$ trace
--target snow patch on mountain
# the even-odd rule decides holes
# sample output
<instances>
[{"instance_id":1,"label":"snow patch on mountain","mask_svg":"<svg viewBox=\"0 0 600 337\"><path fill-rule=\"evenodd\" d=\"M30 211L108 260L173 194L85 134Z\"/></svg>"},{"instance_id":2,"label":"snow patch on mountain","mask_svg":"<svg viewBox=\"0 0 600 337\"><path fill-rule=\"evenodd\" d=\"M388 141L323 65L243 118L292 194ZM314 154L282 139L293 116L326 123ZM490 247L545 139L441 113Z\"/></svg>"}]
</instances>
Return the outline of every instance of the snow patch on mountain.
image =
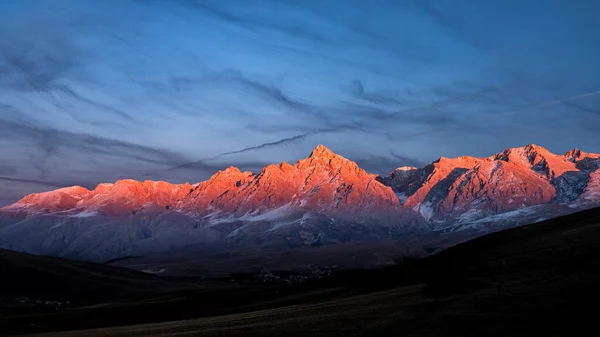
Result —
<instances>
[{"instance_id":1,"label":"snow patch on mountain","mask_svg":"<svg viewBox=\"0 0 600 337\"><path fill-rule=\"evenodd\" d=\"M247 213L238 219L244 221L250 222L263 221L277 221L285 218L290 216L295 212L290 202L280 207L266 211L266 212L261 213L257 211Z\"/></svg>"},{"instance_id":2,"label":"snow patch on mountain","mask_svg":"<svg viewBox=\"0 0 600 337\"><path fill-rule=\"evenodd\" d=\"M75 218L85 218L97 216L99 214L98 211L83 211L81 212L76 214L68 215L68 217Z\"/></svg>"},{"instance_id":3,"label":"snow patch on mountain","mask_svg":"<svg viewBox=\"0 0 600 337\"><path fill-rule=\"evenodd\" d=\"M413 210L419 212L426 220L430 220L433 216L434 214L434 210L431 202L427 202L416 205L413 209Z\"/></svg>"},{"instance_id":4,"label":"snow patch on mountain","mask_svg":"<svg viewBox=\"0 0 600 337\"><path fill-rule=\"evenodd\" d=\"M323 146L318 146L309 157L292 165L285 163L269 165L256 174L231 167L216 173L208 180L197 184L171 184L160 181L138 181L127 179L107 184L100 184L93 190L77 187L29 195L18 202L0 210L0 247L36 254L91 260L101 262L119 257L175 252L185 249L236 243L259 245L265 242L275 243L284 249L291 246L356 241L427 231L443 232L464 230L489 231L525 224L595 206L600 203L600 156L573 150L564 155L556 155L538 146L530 145L522 148L510 149L491 157L479 158L466 156L455 158L442 158L423 168L400 167L384 178L365 172L353 162L332 152Z\"/></svg>"}]
</instances>

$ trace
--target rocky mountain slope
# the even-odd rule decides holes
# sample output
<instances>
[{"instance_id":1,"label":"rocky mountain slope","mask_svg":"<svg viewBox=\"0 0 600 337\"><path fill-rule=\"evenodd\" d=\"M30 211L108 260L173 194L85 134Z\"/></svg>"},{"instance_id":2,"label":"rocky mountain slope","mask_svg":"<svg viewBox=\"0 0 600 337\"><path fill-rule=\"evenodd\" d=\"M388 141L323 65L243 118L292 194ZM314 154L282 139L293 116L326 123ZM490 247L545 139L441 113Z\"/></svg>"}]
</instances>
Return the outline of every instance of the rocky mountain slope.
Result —
<instances>
[{"instance_id":1,"label":"rocky mountain slope","mask_svg":"<svg viewBox=\"0 0 600 337\"><path fill-rule=\"evenodd\" d=\"M586 208L598 201L600 154L586 153L576 149L570 151L563 155L557 155L540 146L531 144L524 147L510 149L486 158L478 158L466 156L455 158L442 158L420 169L408 167L399 168L380 180L385 184L392 187L404 205L418 211L437 228L475 221L486 217L500 214L519 215L518 210L524 210L522 214L529 213L533 206L537 216L545 216L545 209L550 213L565 204L569 204L570 208ZM538 207L541 205L553 205L549 207Z\"/></svg>"},{"instance_id":2,"label":"rocky mountain slope","mask_svg":"<svg viewBox=\"0 0 600 337\"><path fill-rule=\"evenodd\" d=\"M242 245L259 244L265 246L287 247L379 238L427 230L429 225L417 212L401 206L392 189L377 181L377 176L360 169L354 162L335 154L323 146L318 146L309 156L293 165L285 163L267 166L259 173L243 172L233 167L218 172L206 181L195 185L148 181L121 180L113 184L102 184L91 191L82 187L72 187L27 196L13 205L3 208L0 214L0 247L37 254L61 256L99 261L128 256L175 250L188 246L226 242L238 242Z\"/></svg>"},{"instance_id":3,"label":"rocky mountain slope","mask_svg":"<svg viewBox=\"0 0 600 337\"><path fill-rule=\"evenodd\" d=\"M486 158L465 157L442 158L423 168L401 167L384 178L366 172L351 161L320 145L309 156L293 165L286 163L269 165L256 174L231 167L218 172L206 181L194 185L149 181L121 180L111 184L101 184L92 190L76 186L27 196L16 203L0 210L0 247L30 253L99 261L205 247L218 251L220 244L239 248L240 255L249 249L278 250L343 242L377 240L433 231L494 230L542 220L600 204L600 155L573 150L559 156L537 145L510 149Z\"/></svg>"}]
</instances>

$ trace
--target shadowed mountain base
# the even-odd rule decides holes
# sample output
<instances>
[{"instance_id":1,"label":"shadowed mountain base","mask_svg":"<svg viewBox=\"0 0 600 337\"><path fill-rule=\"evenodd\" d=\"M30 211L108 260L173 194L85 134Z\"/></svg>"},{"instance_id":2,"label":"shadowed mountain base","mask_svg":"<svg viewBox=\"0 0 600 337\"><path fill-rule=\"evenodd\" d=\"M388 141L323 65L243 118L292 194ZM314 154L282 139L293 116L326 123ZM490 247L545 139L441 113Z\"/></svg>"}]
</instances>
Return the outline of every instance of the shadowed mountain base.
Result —
<instances>
[{"instance_id":1,"label":"shadowed mountain base","mask_svg":"<svg viewBox=\"0 0 600 337\"><path fill-rule=\"evenodd\" d=\"M600 208L586 211L536 224L507 230L473 240L424 259L405 261L396 266L378 270L343 272L332 277L294 285L264 285L214 286L208 289L180 291L164 295L110 303L101 306L77 308L51 313L19 314L3 311L1 331L5 333L22 333L64 330L121 325L125 326L55 334L73 336L163 336L170 335L211 336L288 336L311 335L344 336L348 335L379 336L403 335L410 336L552 335L573 336L592 324L597 317L592 307L600 301L600 262L597 258L600 254ZM165 323L141 324L161 321Z\"/></svg>"}]
</instances>

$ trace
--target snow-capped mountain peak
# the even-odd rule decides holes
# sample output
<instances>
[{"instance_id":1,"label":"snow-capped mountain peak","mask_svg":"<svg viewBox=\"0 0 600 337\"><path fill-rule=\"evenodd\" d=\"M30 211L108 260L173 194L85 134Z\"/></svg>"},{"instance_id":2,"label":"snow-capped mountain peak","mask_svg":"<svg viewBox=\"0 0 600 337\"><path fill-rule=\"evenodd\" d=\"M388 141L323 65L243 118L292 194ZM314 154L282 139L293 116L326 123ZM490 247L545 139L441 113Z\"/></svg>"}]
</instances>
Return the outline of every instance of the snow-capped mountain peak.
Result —
<instances>
[{"instance_id":1,"label":"snow-capped mountain peak","mask_svg":"<svg viewBox=\"0 0 600 337\"><path fill-rule=\"evenodd\" d=\"M284 162L267 166L257 173L243 172L233 166L217 172L205 181L195 184L173 184L162 181L140 181L125 179L110 183L100 184L92 190L76 186L26 196L14 204L0 209L0 247L35 253L79 258L102 261L123 256L175 250L191 245L229 243L247 240L285 247L374 239L439 229L445 231L451 228L477 228L491 222L500 227L497 218L508 225L600 204L600 155L574 149L563 155L554 154L543 147L531 144L523 147L508 149L490 157L482 158L467 156L452 158L443 157L422 168L400 167L383 178L365 171L354 162L335 153L322 145L317 146L308 157L291 164Z\"/></svg>"},{"instance_id":2,"label":"snow-capped mountain peak","mask_svg":"<svg viewBox=\"0 0 600 337\"><path fill-rule=\"evenodd\" d=\"M452 222L467 212L472 220L478 218L540 204L572 202L593 194L589 190L593 188L600 155L584 152L576 149L561 155L552 153L544 147L532 144L521 147L508 149L489 157L481 158L466 156L451 158L442 157L424 168L406 172L395 170L388 177L380 179L386 184L392 187L397 195L405 197L404 205L421 211L425 208L427 214L422 214L432 221L442 223Z\"/></svg>"}]
</instances>

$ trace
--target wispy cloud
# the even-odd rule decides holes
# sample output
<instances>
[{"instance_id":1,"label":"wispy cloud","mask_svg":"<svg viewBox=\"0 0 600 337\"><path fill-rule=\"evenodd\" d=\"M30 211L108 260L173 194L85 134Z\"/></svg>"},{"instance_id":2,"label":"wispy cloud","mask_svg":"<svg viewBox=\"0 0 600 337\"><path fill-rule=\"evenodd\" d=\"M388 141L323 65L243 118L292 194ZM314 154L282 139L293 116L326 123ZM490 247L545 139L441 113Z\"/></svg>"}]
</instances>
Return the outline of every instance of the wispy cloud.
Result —
<instances>
[{"instance_id":1,"label":"wispy cloud","mask_svg":"<svg viewBox=\"0 0 600 337\"><path fill-rule=\"evenodd\" d=\"M600 105L599 107L595 109L589 108L578 103L573 101L563 101L562 103L570 107L573 107L578 109L589 113L598 116L600 116Z\"/></svg>"},{"instance_id":2,"label":"wispy cloud","mask_svg":"<svg viewBox=\"0 0 600 337\"><path fill-rule=\"evenodd\" d=\"M57 186L64 182L78 182L86 185L86 179L91 179L95 182L99 182L105 179L109 180L134 174L138 170L169 165L185 160L182 156L168 150L154 148L91 135L50 128L30 120L7 120L0 117L0 143L12 145L3 147L0 159L4 164L1 170L3 180L7 180L43 184L50 186Z\"/></svg>"},{"instance_id":3,"label":"wispy cloud","mask_svg":"<svg viewBox=\"0 0 600 337\"><path fill-rule=\"evenodd\" d=\"M567 97L600 89L600 70L597 13L600 9L597 1L518 3L495 1L381 2L376 5L360 0L259 1L137 0L98 2L89 0L31 1L0 1L0 168L0 176L14 181L0 179L0 190L10 184L10 191L39 182L92 183L124 177L200 181L225 165L237 165L254 169L272 161L293 160L305 156L316 143L324 143L376 173L402 165L420 164L444 155L460 154L485 155L504 147L536 142L560 153L574 146L593 149L598 143L598 95L563 101Z\"/></svg>"},{"instance_id":4,"label":"wispy cloud","mask_svg":"<svg viewBox=\"0 0 600 337\"><path fill-rule=\"evenodd\" d=\"M0 176L0 180L12 182L14 182L32 184L39 185L56 188L61 188L66 186L66 184L65 183L44 181L32 179L12 178L10 177Z\"/></svg>"}]
</instances>

